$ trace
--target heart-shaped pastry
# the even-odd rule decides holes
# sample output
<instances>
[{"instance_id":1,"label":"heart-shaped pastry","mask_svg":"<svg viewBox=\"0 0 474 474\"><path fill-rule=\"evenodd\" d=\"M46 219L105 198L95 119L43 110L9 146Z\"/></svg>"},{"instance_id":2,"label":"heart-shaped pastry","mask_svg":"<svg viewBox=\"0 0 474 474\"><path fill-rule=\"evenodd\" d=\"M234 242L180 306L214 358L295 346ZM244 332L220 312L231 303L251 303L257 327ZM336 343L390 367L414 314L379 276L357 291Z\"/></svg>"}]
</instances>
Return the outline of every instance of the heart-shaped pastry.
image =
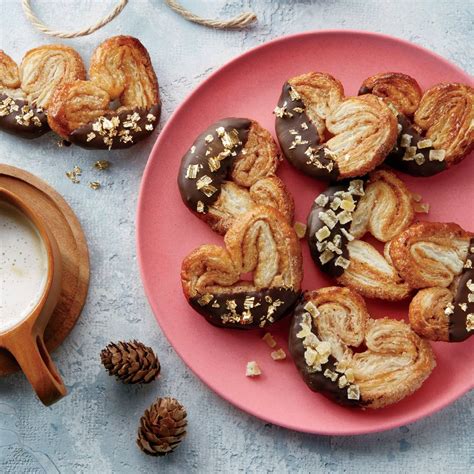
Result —
<instances>
[{"instance_id":1,"label":"heart-shaped pastry","mask_svg":"<svg viewBox=\"0 0 474 474\"><path fill-rule=\"evenodd\" d=\"M62 137L84 148L103 149L118 149L127 148L150 135L158 124L161 108L157 79L148 52L138 39L128 36L117 36L108 39L98 46L93 55L89 70L90 80L71 81L56 90L48 114L48 121L51 128Z\"/></svg>"},{"instance_id":2,"label":"heart-shaped pastry","mask_svg":"<svg viewBox=\"0 0 474 474\"><path fill-rule=\"evenodd\" d=\"M410 296L411 287L401 278L391 263L370 244L359 239L369 232L381 242L388 242L412 223L415 215L416 203L413 196L402 181L392 172L385 170L378 170L361 179L347 181L331 186L323 193L316 198L308 218L308 227L307 238L313 260L322 271L337 279L339 283L359 291L364 296L390 300L400 300Z\"/></svg>"},{"instance_id":3,"label":"heart-shaped pastry","mask_svg":"<svg viewBox=\"0 0 474 474\"><path fill-rule=\"evenodd\" d=\"M397 144L388 157L388 162L398 169L415 176L432 176L458 163L474 149L474 89L468 85L457 83L443 83L432 86L422 94L416 80L404 74L388 72L374 75L364 81L358 94L371 94L379 96L391 105L398 118L398 135Z\"/></svg>"},{"instance_id":4,"label":"heart-shaped pastry","mask_svg":"<svg viewBox=\"0 0 474 474\"><path fill-rule=\"evenodd\" d=\"M227 232L224 239L226 248L214 245L204 245L197 248L186 257L182 264L181 277L184 294L191 306L212 324L217 326L244 329L266 326L279 320L289 313L299 297L302 278L302 258L300 244L295 232L288 222L276 209L262 206L257 207L235 220L233 225ZM241 278L251 273L251 280Z\"/></svg>"},{"instance_id":5,"label":"heart-shaped pastry","mask_svg":"<svg viewBox=\"0 0 474 474\"><path fill-rule=\"evenodd\" d=\"M289 222L293 221L294 202L284 184L275 174L279 160L278 149L270 133L255 121L243 118L226 118L214 123L198 136L189 150L183 157L178 176L178 184L183 201L187 207L208 224L215 231L223 235L229 229L235 219L257 206L264 205L276 208L284 215Z\"/></svg>"},{"instance_id":6,"label":"heart-shaped pastry","mask_svg":"<svg viewBox=\"0 0 474 474\"><path fill-rule=\"evenodd\" d=\"M424 288L413 299L410 305L409 316L411 325L417 333L429 339L457 342L465 340L474 333L474 233L464 231L459 225L451 223L420 222L409 227L390 243L388 250L392 263L403 278L414 288Z\"/></svg>"},{"instance_id":7,"label":"heart-shaped pastry","mask_svg":"<svg viewBox=\"0 0 474 474\"><path fill-rule=\"evenodd\" d=\"M380 408L397 402L416 391L429 376L436 364L433 352L429 343L418 336L406 323L388 318L372 319L368 312L363 298L348 288L330 287L306 293L296 308L290 330L289 349L295 363L303 379L311 390L318 392L343 405L373 408Z\"/></svg>"},{"instance_id":8,"label":"heart-shaped pastry","mask_svg":"<svg viewBox=\"0 0 474 474\"><path fill-rule=\"evenodd\" d=\"M392 112L380 98L372 95L344 98L343 84L328 74L312 72L289 79L284 85L278 104L274 111L276 118L276 133L283 153L291 164L304 173L316 178L335 180L361 176L375 169L385 158L395 145L397 134L397 122Z\"/></svg>"},{"instance_id":9,"label":"heart-shaped pastry","mask_svg":"<svg viewBox=\"0 0 474 474\"><path fill-rule=\"evenodd\" d=\"M12 58L0 50L0 128L7 132L27 138L35 138L49 131L46 114L51 104L52 95L56 88L67 82L85 78L85 69L81 58L75 50L63 45L53 44L39 47L31 50L26 53L19 68Z\"/></svg>"}]
</instances>

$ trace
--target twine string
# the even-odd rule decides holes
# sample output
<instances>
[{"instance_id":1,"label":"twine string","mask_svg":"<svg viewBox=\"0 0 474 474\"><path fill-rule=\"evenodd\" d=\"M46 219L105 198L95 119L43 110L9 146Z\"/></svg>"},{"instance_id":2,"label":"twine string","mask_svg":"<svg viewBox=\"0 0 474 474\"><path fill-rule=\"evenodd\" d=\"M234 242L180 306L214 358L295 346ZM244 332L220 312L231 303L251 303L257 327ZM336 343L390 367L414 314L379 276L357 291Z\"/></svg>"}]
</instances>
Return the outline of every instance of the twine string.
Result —
<instances>
[{"instance_id":1,"label":"twine string","mask_svg":"<svg viewBox=\"0 0 474 474\"><path fill-rule=\"evenodd\" d=\"M34 13L32 9L30 0L21 0L24 13L28 20L40 31L47 35L62 38L75 38L89 35L108 24L120 14L127 4L129 0L119 0L116 6L108 15L100 20L95 24L84 29L72 32L53 30L43 23ZM257 16L252 12L243 13L227 20L204 18L196 15L182 6L177 0L165 0L165 3L174 11L189 21L205 26L218 29L242 29L252 24L257 21Z\"/></svg>"}]
</instances>

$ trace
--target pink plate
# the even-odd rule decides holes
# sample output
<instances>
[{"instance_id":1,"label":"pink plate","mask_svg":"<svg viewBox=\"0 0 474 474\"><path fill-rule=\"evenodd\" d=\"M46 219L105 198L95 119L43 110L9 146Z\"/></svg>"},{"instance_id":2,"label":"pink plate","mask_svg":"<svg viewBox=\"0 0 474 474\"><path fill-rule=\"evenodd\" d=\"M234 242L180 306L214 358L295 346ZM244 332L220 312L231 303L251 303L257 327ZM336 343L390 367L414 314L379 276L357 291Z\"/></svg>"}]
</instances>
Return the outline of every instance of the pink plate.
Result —
<instances>
[{"instance_id":1,"label":"pink plate","mask_svg":"<svg viewBox=\"0 0 474 474\"><path fill-rule=\"evenodd\" d=\"M270 350L261 339L263 332L223 330L212 326L190 308L182 295L180 280L181 261L194 248L203 243L223 243L222 239L188 211L181 201L176 181L180 160L195 138L209 124L228 115L254 118L270 130L274 130L273 110L277 102L283 82L289 77L313 70L328 72L341 80L348 95L356 93L363 79L377 72L398 71L413 75L424 88L441 81L472 82L469 76L458 68L431 52L399 39L372 33L349 31L322 31L285 37L257 47L233 60L206 79L176 110L162 131L153 149L143 178L138 208L138 254L145 290L158 322L172 345L188 366L215 392L241 409L271 423L296 430L327 435L351 435L386 430L418 420L446 406L473 388L474 366L472 359L474 339L458 344L434 343L438 367L419 391L399 404L376 411L365 411L343 408L308 389L299 376L290 358L276 363L270 357ZM474 161L471 157L448 171L431 178L403 177L412 191L421 194L431 206L428 220L454 221L474 232ZM324 189L324 184L301 175L284 162L278 172L294 195L296 203L296 219L304 223L314 197ZM303 289L314 289L332 284L313 266L306 243L302 242L305 274ZM369 301L372 315L400 317L406 316L408 304L391 304ZM279 344L287 351L288 320L270 329ZM245 377L245 365L249 360L257 360L264 374L256 380Z\"/></svg>"}]
</instances>

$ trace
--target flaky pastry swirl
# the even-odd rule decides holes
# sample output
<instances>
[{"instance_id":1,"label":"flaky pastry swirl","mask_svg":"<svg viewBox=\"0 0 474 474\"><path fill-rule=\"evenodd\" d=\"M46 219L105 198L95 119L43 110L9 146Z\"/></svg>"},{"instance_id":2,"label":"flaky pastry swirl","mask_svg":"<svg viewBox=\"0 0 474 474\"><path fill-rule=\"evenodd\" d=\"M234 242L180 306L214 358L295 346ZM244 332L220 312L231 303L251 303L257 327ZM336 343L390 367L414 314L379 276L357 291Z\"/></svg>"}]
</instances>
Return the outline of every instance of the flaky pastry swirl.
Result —
<instances>
[{"instance_id":1,"label":"flaky pastry swirl","mask_svg":"<svg viewBox=\"0 0 474 474\"><path fill-rule=\"evenodd\" d=\"M421 222L411 226L391 242L387 250L394 266L412 287L421 289L411 302L409 313L410 323L416 332L427 339L457 342L463 341L473 334L474 330L474 234L465 231L456 224L450 223Z\"/></svg>"},{"instance_id":2,"label":"flaky pastry swirl","mask_svg":"<svg viewBox=\"0 0 474 474\"><path fill-rule=\"evenodd\" d=\"M468 85L457 83L443 83L432 86L421 95L421 90L415 79L401 73L381 73L366 79L358 94L370 93L381 97L390 104L398 119L398 135L397 144L388 157L389 163L401 170L416 176L431 176L458 163L474 149L474 89Z\"/></svg>"},{"instance_id":3,"label":"flaky pastry swirl","mask_svg":"<svg viewBox=\"0 0 474 474\"><path fill-rule=\"evenodd\" d=\"M306 292L300 304L296 307L290 332L289 349L297 367L304 380L311 390L318 392L343 405L373 408L380 408L397 402L416 391L430 374L436 364L433 352L428 342L423 340L404 322L387 318L372 319L367 310L364 300L354 291L347 288L335 287L328 287L316 291Z\"/></svg>"},{"instance_id":4,"label":"flaky pastry swirl","mask_svg":"<svg viewBox=\"0 0 474 474\"><path fill-rule=\"evenodd\" d=\"M294 202L284 184L275 174L279 160L278 149L270 133L255 121L241 118L226 118L214 123L198 136L189 150L183 157L178 175L178 184L183 201L187 207L208 224L216 232L224 235L236 218L257 206L264 205L276 208L291 222L293 218Z\"/></svg>"},{"instance_id":5,"label":"flaky pastry swirl","mask_svg":"<svg viewBox=\"0 0 474 474\"><path fill-rule=\"evenodd\" d=\"M308 73L288 80L285 84L277 106L274 112L276 116L276 132L283 152L291 164L312 177L334 180L360 176L372 170L382 162L393 147L396 141L397 131L396 119L382 100L375 96L369 95L345 98L342 84L327 73Z\"/></svg>"},{"instance_id":6,"label":"flaky pastry swirl","mask_svg":"<svg viewBox=\"0 0 474 474\"><path fill-rule=\"evenodd\" d=\"M73 80L85 78L85 69L81 58L75 50L63 45L54 44L34 48L26 53L19 68L13 60L1 50L0 53L0 126L7 132L29 138L34 138L43 134L49 130L46 114L51 104L51 99L55 90L63 84Z\"/></svg>"},{"instance_id":7,"label":"flaky pastry swirl","mask_svg":"<svg viewBox=\"0 0 474 474\"><path fill-rule=\"evenodd\" d=\"M294 231L285 218L275 209L262 206L255 208L237 219L225 235L225 248L214 245L204 245L196 249L187 256L182 263L181 278L183 291L190 304L212 324L222 327L244 328L263 327L284 317L293 307L299 295L302 277L302 259L299 241ZM241 276L249 273L253 275L252 280L242 280Z\"/></svg>"},{"instance_id":8,"label":"flaky pastry swirl","mask_svg":"<svg viewBox=\"0 0 474 474\"><path fill-rule=\"evenodd\" d=\"M93 55L89 71L90 80L71 81L56 90L48 115L48 121L51 128L62 137L85 148L127 148L151 134L157 124L161 108L157 79L148 52L138 39L128 36L117 36L108 39L98 46ZM120 105L115 109L109 106L115 101Z\"/></svg>"},{"instance_id":9,"label":"flaky pastry swirl","mask_svg":"<svg viewBox=\"0 0 474 474\"><path fill-rule=\"evenodd\" d=\"M388 242L412 223L415 215L414 201L412 195L403 182L392 172L385 170L379 170L371 173L363 179L358 179L331 186L322 194L316 198L308 218L308 242L313 259L322 271L336 278L338 282L356 290L365 296L390 300L400 300L409 296L412 289L400 276L389 260L379 253L371 244L360 240L366 233L370 233L381 242Z\"/></svg>"}]
</instances>

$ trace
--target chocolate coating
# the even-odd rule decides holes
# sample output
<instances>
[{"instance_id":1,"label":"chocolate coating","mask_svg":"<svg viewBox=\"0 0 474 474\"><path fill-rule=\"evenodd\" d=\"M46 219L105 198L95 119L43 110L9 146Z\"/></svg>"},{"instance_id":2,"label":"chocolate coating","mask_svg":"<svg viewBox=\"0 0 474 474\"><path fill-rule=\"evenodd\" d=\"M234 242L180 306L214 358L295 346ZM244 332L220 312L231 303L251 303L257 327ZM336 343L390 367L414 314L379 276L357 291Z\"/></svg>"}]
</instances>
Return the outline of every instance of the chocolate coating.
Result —
<instances>
[{"instance_id":1,"label":"chocolate coating","mask_svg":"<svg viewBox=\"0 0 474 474\"><path fill-rule=\"evenodd\" d=\"M317 266L325 273L334 278L341 276L344 272L344 268L335 264L337 256L326 263L322 264L319 258L323 252L318 250L317 245L318 241L315 235L317 231L326 225L319 216L319 212L326 212L331 209L330 206L336 196L335 193L348 191L350 180L347 180L340 183L341 184L331 186L326 189L323 194L327 196L329 200L324 207L319 205L315 201L308 216L307 225L307 233L306 235L311 255ZM338 220L334 227L330 231L330 236L325 241L332 241L336 235L340 235L341 240L340 249L342 252L340 256L349 260L349 251L347 247L349 240L340 229L344 229L349 233L351 221L342 225ZM361 196L352 195L354 201L357 206ZM363 178L357 178L365 181Z\"/></svg>"},{"instance_id":2,"label":"chocolate coating","mask_svg":"<svg viewBox=\"0 0 474 474\"><path fill-rule=\"evenodd\" d=\"M318 132L306 113L306 107L304 103L301 99L295 99L290 96L291 86L286 82L283 87L281 95L278 102L278 107L284 109L283 116L276 115L276 132L279 143L283 153L290 163L299 170L313 178L329 180L336 180L339 175L337 163L328 156L326 148L320 144L320 140ZM325 168L329 165L331 170ZM300 144L295 143L296 139Z\"/></svg>"},{"instance_id":3,"label":"chocolate coating","mask_svg":"<svg viewBox=\"0 0 474 474\"><path fill-rule=\"evenodd\" d=\"M190 305L210 323L216 326L221 327L240 329L246 329L261 328L280 320L291 312L301 293L290 289L282 288L270 288L261 291L217 294L213 295L213 299L206 304L200 304L198 301L201 297L194 297L189 299ZM252 307L246 310L244 302L250 298L254 298Z\"/></svg>"},{"instance_id":4,"label":"chocolate coating","mask_svg":"<svg viewBox=\"0 0 474 474\"><path fill-rule=\"evenodd\" d=\"M102 132L94 130L94 124L98 123L99 119L90 122L76 129L66 138L71 142L83 148L90 149L125 149L130 147L152 134L154 130L158 125L161 111L161 103L157 103L147 110L138 108L122 111L118 113L112 111L103 117L110 120L114 117L118 117L119 121L111 133L106 129ZM136 120L130 119L135 113L140 117ZM150 114L155 118L148 118Z\"/></svg>"},{"instance_id":5,"label":"chocolate coating","mask_svg":"<svg viewBox=\"0 0 474 474\"><path fill-rule=\"evenodd\" d=\"M50 130L45 112L41 109L35 107L31 107L26 100L10 98L7 94L0 94L0 128L10 134L17 135L23 138L30 139L36 138L44 134ZM34 113L29 119L27 115L30 110ZM7 101L11 103L7 106Z\"/></svg>"},{"instance_id":6,"label":"chocolate coating","mask_svg":"<svg viewBox=\"0 0 474 474\"><path fill-rule=\"evenodd\" d=\"M219 197L222 184L228 177L234 162L246 144L252 122L248 119L231 117L220 120L211 125L197 137L189 151L183 156L178 176L178 184L182 199L185 205L193 211L197 210L199 201L204 205L199 212L206 213L208 209ZM230 133L235 130L238 136L238 141L234 146L226 148L217 131L220 127L224 128L225 132ZM216 189L211 195L206 195L203 189L197 189L198 180L206 176L212 179L211 186ZM187 177L188 166L199 166L195 178ZM218 157L219 168L211 170L209 159ZM206 137L212 137L212 142L209 138L206 142Z\"/></svg>"},{"instance_id":7,"label":"chocolate coating","mask_svg":"<svg viewBox=\"0 0 474 474\"><path fill-rule=\"evenodd\" d=\"M337 380L333 382L330 378L325 377L324 373L326 369L336 372L336 368L337 360L330 354L327 364L322 364L322 371L312 371L306 363L304 355L305 353L305 348L303 344L303 339L296 337L301 329L300 323L303 321L303 316L305 312L304 307L306 301L304 297L296 307L290 329L289 338L289 350L297 368L304 381L312 391L320 393L330 399L342 405L357 407L363 406L364 402L360 399L356 400L348 398L348 387L339 388ZM317 330L313 325L312 331L319 337Z\"/></svg>"},{"instance_id":8,"label":"chocolate coating","mask_svg":"<svg viewBox=\"0 0 474 474\"><path fill-rule=\"evenodd\" d=\"M386 161L393 167L401 171L414 176L426 177L434 175L446 169L446 161L429 160L429 152L435 148L431 147L422 149L417 149L417 153L422 153L426 161L421 164L417 164L415 160L402 160L405 153L405 148L401 147L402 135L407 134L412 136L411 142L411 146L417 146L418 142L424 139L416 129L408 118L402 114L398 114L398 122L402 128L398 135L396 146L387 157Z\"/></svg>"},{"instance_id":9,"label":"chocolate coating","mask_svg":"<svg viewBox=\"0 0 474 474\"><path fill-rule=\"evenodd\" d=\"M469 303L468 296L471 293L466 285L469 280L474 284L474 237L470 241L467 261L470 261L472 268L465 268L460 276L456 293L453 302L454 308L453 312L449 317L449 340L452 342L460 342L465 340L474 334L473 331L468 331L466 326L468 314L474 314L474 301ZM463 311L459 305L465 303L467 307L466 311Z\"/></svg>"}]
</instances>

